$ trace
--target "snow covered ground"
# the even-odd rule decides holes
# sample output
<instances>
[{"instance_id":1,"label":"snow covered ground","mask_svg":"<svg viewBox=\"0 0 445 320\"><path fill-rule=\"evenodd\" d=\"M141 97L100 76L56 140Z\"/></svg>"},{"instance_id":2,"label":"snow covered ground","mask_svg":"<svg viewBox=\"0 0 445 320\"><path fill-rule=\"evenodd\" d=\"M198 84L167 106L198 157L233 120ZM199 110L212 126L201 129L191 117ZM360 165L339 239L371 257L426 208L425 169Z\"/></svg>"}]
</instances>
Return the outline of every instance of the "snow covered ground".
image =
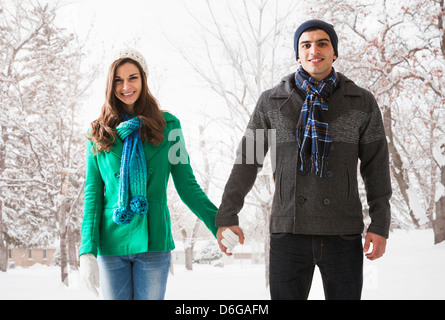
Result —
<instances>
[{"instance_id":1,"label":"snow covered ground","mask_svg":"<svg viewBox=\"0 0 445 320\"><path fill-rule=\"evenodd\" d=\"M420 300L426 299L445 300L445 243L434 246L432 230L424 231L398 231L391 234L389 239L386 253L382 259L372 262L365 260L363 300L383 299ZM263 265L244 264L227 265L223 268L206 265L194 265L194 271L187 271L182 265L175 265L175 274L169 276L166 299L177 300L268 300L270 296L264 280L265 269ZM29 268L16 268L0 274L0 299L4 300L15 299L35 299L44 300L48 299L61 300L94 299L96 298L80 285L78 279L78 272L71 272L70 277L71 285L68 289L60 283L60 269L56 267L48 267L39 265ZM317 269L309 298L313 300L324 299L321 279Z\"/></svg>"}]
</instances>

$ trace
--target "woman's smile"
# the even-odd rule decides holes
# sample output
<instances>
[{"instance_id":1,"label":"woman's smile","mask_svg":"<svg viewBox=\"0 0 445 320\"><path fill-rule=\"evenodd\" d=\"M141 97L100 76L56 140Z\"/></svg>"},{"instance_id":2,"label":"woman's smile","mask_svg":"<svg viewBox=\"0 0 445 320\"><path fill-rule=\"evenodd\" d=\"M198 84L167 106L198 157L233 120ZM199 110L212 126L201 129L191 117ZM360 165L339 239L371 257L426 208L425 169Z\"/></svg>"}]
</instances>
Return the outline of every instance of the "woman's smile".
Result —
<instances>
[{"instance_id":1,"label":"woman's smile","mask_svg":"<svg viewBox=\"0 0 445 320\"><path fill-rule=\"evenodd\" d=\"M126 63L117 68L115 77L114 82L114 94L119 100L125 104L126 112L130 114L134 113L134 106L136 102L139 98L141 94L142 86L142 82L140 73L138 68L135 64L131 63Z\"/></svg>"},{"instance_id":2,"label":"woman's smile","mask_svg":"<svg viewBox=\"0 0 445 320\"><path fill-rule=\"evenodd\" d=\"M121 93L121 95L122 95L124 99L129 99L133 97L135 95L136 91L131 91L133 92L125 93Z\"/></svg>"}]
</instances>

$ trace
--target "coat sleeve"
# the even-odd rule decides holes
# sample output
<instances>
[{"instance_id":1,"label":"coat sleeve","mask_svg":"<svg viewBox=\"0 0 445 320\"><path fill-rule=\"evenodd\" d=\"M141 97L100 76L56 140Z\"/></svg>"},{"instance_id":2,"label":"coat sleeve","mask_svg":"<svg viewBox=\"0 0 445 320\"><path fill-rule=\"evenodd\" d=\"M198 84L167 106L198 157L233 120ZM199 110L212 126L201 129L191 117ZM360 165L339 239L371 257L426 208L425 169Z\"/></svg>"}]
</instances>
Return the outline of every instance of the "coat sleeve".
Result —
<instances>
[{"instance_id":1,"label":"coat sleeve","mask_svg":"<svg viewBox=\"0 0 445 320\"><path fill-rule=\"evenodd\" d=\"M360 160L360 170L365 186L371 221L368 231L388 238L391 220L390 203L392 192L389 165L389 156L387 142L380 110L374 97L369 93L368 99L372 104L372 111L369 116L360 138L359 154Z\"/></svg>"},{"instance_id":2,"label":"coat sleeve","mask_svg":"<svg viewBox=\"0 0 445 320\"><path fill-rule=\"evenodd\" d=\"M97 256L99 239L99 230L101 215L102 215L104 194L104 183L102 178L100 172L97 160L97 155L94 155L93 150L93 143L88 140L86 151L86 177L84 191L84 212L81 233L81 244L79 252L79 255L90 253Z\"/></svg>"},{"instance_id":3,"label":"coat sleeve","mask_svg":"<svg viewBox=\"0 0 445 320\"><path fill-rule=\"evenodd\" d=\"M225 187L221 203L216 218L216 223L219 227L238 225L239 221L238 214L244 205L245 198L252 188L256 180L259 171L261 171L269 146L269 140L268 131L270 125L266 115L263 111L262 105L266 98L266 93L263 93L259 99L256 107L251 117L245 133L237 149L235 164L233 165L231 173Z\"/></svg>"},{"instance_id":4,"label":"coat sleeve","mask_svg":"<svg viewBox=\"0 0 445 320\"><path fill-rule=\"evenodd\" d=\"M180 198L195 215L202 221L215 237L218 229L215 225L215 216L218 208L211 202L205 193L197 182L190 164L190 159L186 147L181 127L178 120L178 124L177 128L171 131L169 136L169 140L174 140L173 144L170 148L168 157L172 167L171 171L174 184Z\"/></svg>"}]
</instances>

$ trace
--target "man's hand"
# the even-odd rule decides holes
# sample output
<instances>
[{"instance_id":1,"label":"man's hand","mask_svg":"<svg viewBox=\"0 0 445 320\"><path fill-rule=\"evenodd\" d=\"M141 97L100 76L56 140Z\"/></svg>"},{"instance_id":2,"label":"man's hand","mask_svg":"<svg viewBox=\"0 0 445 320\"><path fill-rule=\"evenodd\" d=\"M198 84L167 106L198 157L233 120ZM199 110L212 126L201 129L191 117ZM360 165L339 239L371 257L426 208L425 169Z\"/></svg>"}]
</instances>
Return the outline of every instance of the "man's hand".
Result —
<instances>
[{"instance_id":1,"label":"man's hand","mask_svg":"<svg viewBox=\"0 0 445 320\"><path fill-rule=\"evenodd\" d=\"M385 253L386 245L386 238L382 236L372 233L367 232L365 239L365 242L363 252L367 254L366 255L367 259L371 260L375 260L381 257ZM372 250L370 253L366 253L369 251L371 242L372 244Z\"/></svg>"},{"instance_id":2,"label":"man's hand","mask_svg":"<svg viewBox=\"0 0 445 320\"><path fill-rule=\"evenodd\" d=\"M229 229L235 234L239 237L239 242L240 244L244 244L244 237L242 229L238 226L232 226L230 227L219 227L217 232L217 236L218 244L222 252L229 256L233 255L232 254L231 252L227 252L227 247L221 242L224 238L222 234L226 229Z\"/></svg>"}]
</instances>

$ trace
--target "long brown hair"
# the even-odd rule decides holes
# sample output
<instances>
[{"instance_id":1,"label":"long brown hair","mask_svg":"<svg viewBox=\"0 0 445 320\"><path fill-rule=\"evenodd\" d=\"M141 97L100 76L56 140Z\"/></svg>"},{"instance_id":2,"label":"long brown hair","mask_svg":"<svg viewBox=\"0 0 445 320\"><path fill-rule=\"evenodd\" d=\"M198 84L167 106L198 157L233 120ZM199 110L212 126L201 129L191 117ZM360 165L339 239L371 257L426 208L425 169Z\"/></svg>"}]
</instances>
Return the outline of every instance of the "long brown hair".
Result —
<instances>
[{"instance_id":1,"label":"long brown hair","mask_svg":"<svg viewBox=\"0 0 445 320\"><path fill-rule=\"evenodd\" d=\"M143 141L149 141L154 145L159 145L165 137L163 133L166 123L157 101L151 93L148 87L146 75L138 61L128 58L117 60L111 64L108 72L106 90L106 98L100 114L99 118L91 123L91 131L87 138L96 144L96 151L99 153L103 151L107 152L111 150L116 140L117 133L116 128L122 120L122 117L125 113L123 103L114 95L116 70L122 65L126 63L131 63L137 66L140 72L142 84L141 95L135 104L134 111L136 115L143 123L140 129L140 136Z\"/></svg>"}]
</instances>

